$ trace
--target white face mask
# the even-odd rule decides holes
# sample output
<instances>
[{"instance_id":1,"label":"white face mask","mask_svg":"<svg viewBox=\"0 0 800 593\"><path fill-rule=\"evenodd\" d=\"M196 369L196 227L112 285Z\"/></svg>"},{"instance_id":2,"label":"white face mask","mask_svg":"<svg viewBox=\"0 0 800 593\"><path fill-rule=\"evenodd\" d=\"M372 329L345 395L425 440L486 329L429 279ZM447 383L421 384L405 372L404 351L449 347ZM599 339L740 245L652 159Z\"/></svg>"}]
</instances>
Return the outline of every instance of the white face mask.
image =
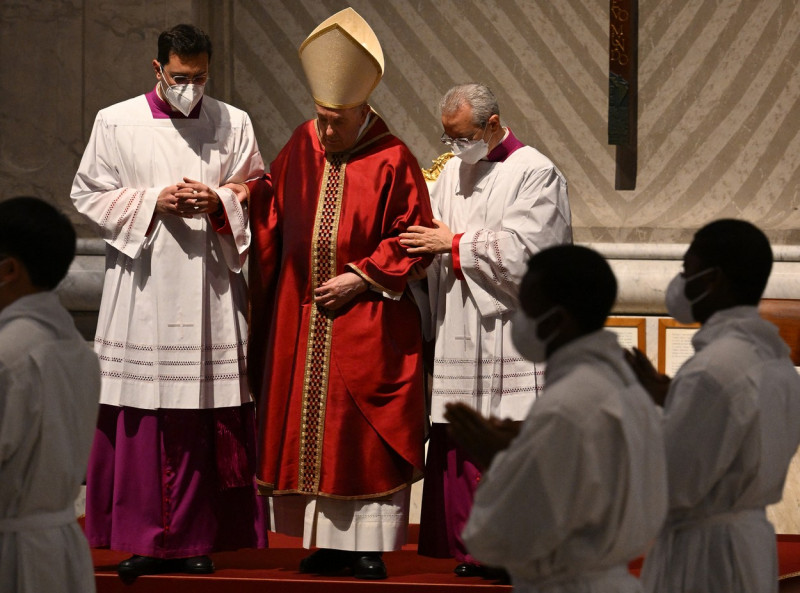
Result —
<instances>
[{"instance_id":1,"label":"white face mask","mask_svg":"<svg viewBox=\"0 0 800 593\"><path fill-rule=\"evenodd\" d=\"M535 362L544 362L547 357L547 347L557 336L559 332L555 331L543 340L538 335L537 330L542 321L551 315L559 307L555 306L536 318L529 317L520 309L515 312L511 322L511 329L512 343L525 359Z\"/></svg>"},{"instance_id":2,"label":"white face mask","mask_svg":"<svg viewBox=\"0 0 800 593\"><path fill-rule=\"evenodd\" d=\"M452 152L465 163L471 165L475 164L485 157L488 153L488 143L483 139L470 142L467 146L456 144L452 146Z\"/></svg>"},{"instance_id":3,"label":"white face mask","mask_svg":"<svg viewBox=\"0 0 800 593\"><path fill-rule=\"evenodd\" d=\"M703 299L710 293L710 289L708 289L690 301L686 296L685 291L687 283L714 270L714 268L708 268L688 278L679 273L674 277L668 286L665 297L665 302L668 313L679 322L685 324L690 324L696 321L692 310L692 306Z\"/></svg>"},{"instance_id":4,"label":"white face mask","mask_svg":"<svg viewBox=\"0 0 800 593\"><path fill-rule=\"evenodd\" d=\"M178 85L168 85L162 67L161 69L163 86L162 89L170 104L184 115L188 117L191 112L203 96L205 85L195 84L191 83Z\"/></svg>"}]
</instances>

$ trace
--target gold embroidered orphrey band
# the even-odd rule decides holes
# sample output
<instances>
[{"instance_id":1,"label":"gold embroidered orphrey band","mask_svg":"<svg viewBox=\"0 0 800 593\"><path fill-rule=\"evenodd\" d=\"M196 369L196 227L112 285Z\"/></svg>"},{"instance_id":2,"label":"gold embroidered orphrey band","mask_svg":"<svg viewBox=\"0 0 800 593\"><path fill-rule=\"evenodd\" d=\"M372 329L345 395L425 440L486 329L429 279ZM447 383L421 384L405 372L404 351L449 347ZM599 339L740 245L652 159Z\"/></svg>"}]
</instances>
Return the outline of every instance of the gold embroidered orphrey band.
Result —
<instances>
[{"instance_id":1,"label":"gold embroidered orphrey band","mask_svg":"<svg viewBox=\"0 0 800 593\"><path fill-rule=\"evenodd\" d=\"M301 493L318 494L325 416L325 409L329 374L330 348L333 317L332 313L313 304L308 331L302 402L301 431L299 449L299 471L298 488ZM311 288L313 301L313 290L336 275L336 252L338 227L341 208L346 164L338 154L326 159L314 228L311 259L312 277Z\"/></svg>"}]
</instances>

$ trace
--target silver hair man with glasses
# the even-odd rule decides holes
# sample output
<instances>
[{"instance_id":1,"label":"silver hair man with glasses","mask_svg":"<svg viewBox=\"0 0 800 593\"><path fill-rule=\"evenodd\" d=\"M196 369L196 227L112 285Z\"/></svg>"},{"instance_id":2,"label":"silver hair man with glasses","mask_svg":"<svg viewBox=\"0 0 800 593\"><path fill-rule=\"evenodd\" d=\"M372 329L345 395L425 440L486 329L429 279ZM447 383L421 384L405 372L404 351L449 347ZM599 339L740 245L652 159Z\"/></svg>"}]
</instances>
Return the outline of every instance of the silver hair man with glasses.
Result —
<instances>
[{"instance_id":1,"label":"silver hair man with glasses","mask_svg":"<svg viewBox=\"0 0 800 593\"><path fill-rule=\"evenodd\" d=\"M255 407L246 381L247 311L246 284L241 271L250 243L245 185L236 185L264 175L264 166L247 113L204 95L212 50L209 37L193 25L177 25L158 36L158 56L152 63L156 83L152 91L99 111L71 191L72 200L106 242L106 272L95 342L102 369L101 407L87 477L86 533L92 546L128 551L134 555L118 565L122 578L164 572L210 573L214 570L209 552L265 545L265 532L254 485L255 451Z\"/></svg>"},{"instance_id":2,"label":"silver hair man with glasses","mask_svg":"<svg viewBox=\"0 0 800 593\"><path fill-rule=\"evenodd\" d=\"M441 139L456 155L446 164L432 190L431 199L435 219L433 229L414 225L399 237L410 255L436 254L433 263L427 270L428 303L430 307L429 336L435 340L431 413L433 423L426 467L419 549L421 554L457 558L456 574L469 577L487 572L467 551L460 536L471 507L480 472L468 455L447 437L444 409L448 402L466 402L484 415L522 421L543 385L543 368L521 357L511 342L510 320L519 307L517 294L529 257L546 247L572 242L571 219L566 179L550 160L535 149L520 142L508 128L502 126L497 99L487 86L470 82L450 89L439 103L444 131Z\"/></svg>"}]
</instances>

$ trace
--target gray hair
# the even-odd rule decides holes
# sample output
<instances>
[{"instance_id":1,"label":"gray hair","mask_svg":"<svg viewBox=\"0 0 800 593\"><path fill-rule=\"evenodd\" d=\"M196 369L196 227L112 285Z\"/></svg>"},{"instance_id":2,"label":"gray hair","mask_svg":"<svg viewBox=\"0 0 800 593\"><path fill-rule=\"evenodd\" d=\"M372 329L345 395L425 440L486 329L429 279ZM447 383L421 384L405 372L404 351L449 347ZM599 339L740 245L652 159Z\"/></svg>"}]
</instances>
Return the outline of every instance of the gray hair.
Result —
<instances>
[{"instance_id":1,"label":"gray hair","mask_svg":"<svg viewBox=\"0 0 800 593\"><path fill-rule=\"evenodd\" d=\"M477 126L482 128L486 126L489 118L493 115L499 115L499 106L496 98L492 92L487 86L477 83L468 83L455 86L448 91L441 100L439 105L441 114L450 114L460 109L463 105L467 104L471 106L473 111L473 123Z\"/></svg>"}]
</instances>

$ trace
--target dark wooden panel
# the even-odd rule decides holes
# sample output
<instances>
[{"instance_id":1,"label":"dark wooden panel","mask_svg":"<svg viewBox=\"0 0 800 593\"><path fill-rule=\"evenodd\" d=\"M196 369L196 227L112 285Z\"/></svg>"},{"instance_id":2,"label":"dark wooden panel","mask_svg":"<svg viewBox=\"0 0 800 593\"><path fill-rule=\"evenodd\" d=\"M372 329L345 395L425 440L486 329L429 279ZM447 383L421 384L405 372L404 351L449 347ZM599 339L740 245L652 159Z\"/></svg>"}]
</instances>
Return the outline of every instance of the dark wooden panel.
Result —
<instances>
[{"instance_id":1,"label":"dark wooden panel","mask_svg":"<svg viewBox=\"0 0 800 593\"><path fill-rule=\"evenodd\" d=\"M759 306L759 312L763 318L777 325L781 336L791 349L791 358L796 366L800 366L800 300L790 299L763 299Z\"/></svg>"}]
</instances>

